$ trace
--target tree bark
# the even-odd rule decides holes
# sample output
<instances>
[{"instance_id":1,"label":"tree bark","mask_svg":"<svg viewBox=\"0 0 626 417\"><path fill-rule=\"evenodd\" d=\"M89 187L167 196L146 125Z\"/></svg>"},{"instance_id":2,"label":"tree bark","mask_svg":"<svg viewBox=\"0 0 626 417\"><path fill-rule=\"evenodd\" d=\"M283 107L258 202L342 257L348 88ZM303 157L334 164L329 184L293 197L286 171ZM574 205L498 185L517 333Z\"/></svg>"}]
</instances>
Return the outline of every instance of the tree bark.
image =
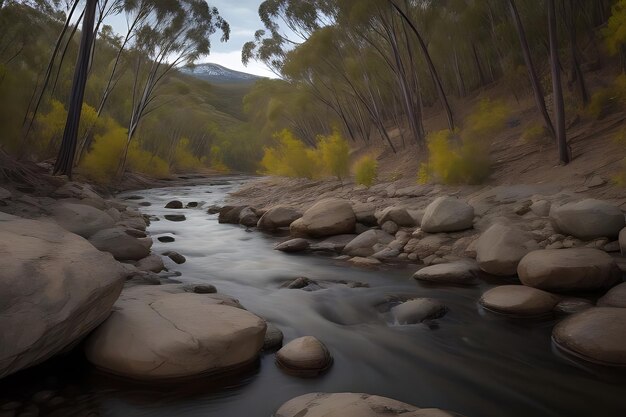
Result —
<instances>
[{"instance_id":1,"label":"tree bark","mask_svg":"<svg viewBox=\"0 0 626 417\"><path fill-rule=\"evenodd\" d=\"M61 145L57 159L54 168L53 174L64 174L71 178L78 136L78 132L82 109L85 88L87 79L92 41L94 41L94 35L93 30L95 19L97 0L87 0L82 29L81 42L73 81L67 120Z\"/></svg>"},{"instance_id":2,"label":"tree bark","mask_svg":"<svg viewBox=\"0 0 626 417\"><path fill-rule=\"evenodd\" d=\"M525 62L528 70L531 83L537 108L543 119L546 128L551 136L556 139L556 135L555 130L545 105L544 94L535 69L523 25L514 0L509 0L512 15L518 34Z\"/></svg>"},{"instance_id":3,"label":"tree bark","mask_svg":"<svg viewBox=\"0 0 626 417\"><path fill-rule=\"evenodd\" d=\"M572 81L578 84L581 100L584 107L589 103L589 97L583 73L581 69L579 55L577 47L577 42L575 21L574 8L574 0L569 0L569 17L568 21L570 40L570 56L572 68L572 72L571 77Z\"/></svg>"},{"instance_id":4,"label":"tree bark","mask_svg":"<svg viewBox=\"0 0 626 417\"><path fill-rule=\"evenodd\" d=\"M556 124L556 136L560 163L565 165L570 162L565 129L565 115L561 81L560 67L558 49L556 14L555 0L548 0L549 39L553 91L554 113Z\"/></svg>"},{"instance_id":5,"label":"tree bark","mask_svg":"<svg viewBox=\"0 0 626 417\"><path fill-rule=\"evenodd\" d=\"M428 51L428 49L424 41L419 32L409 17L397 6L393 0L389 0L394 8L402 17L406 22L414 33L415 34L426 61L440 99L442 105L446 113L450 130L454 130L454 121L453 114L451 109L441 82L440 78Z\"/></svg>"}]
</instances>

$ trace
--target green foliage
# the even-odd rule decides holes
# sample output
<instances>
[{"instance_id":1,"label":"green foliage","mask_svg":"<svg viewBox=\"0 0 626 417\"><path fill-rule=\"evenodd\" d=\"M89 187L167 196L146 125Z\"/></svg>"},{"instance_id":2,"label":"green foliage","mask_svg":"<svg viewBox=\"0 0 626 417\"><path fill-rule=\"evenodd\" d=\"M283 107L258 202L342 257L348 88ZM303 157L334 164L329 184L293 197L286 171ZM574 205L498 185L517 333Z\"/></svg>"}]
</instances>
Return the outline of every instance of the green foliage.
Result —
<instances>
[{"instance_id":1,"label":"green foliage","mask_svg":"<svg viewBox=\"0 0 626 417\"><path fill-rule=\"evenodd\" d=\"M486 139L495 133L502 130L506 127L506 122L510 115L510 109L502 102L485 99L480 102L478 109L468 116L465 121L463 129L461 133L464 138L474 141Z\"/></svg>"},{"instance_id":2,"label":"green foliage","mask_svg":"<svg viewBox=\"0 0 626 417\"><path fill-rule=\"evenodd\" d=\"M172 166L176 172L191 172L199 170L203 166L202 161L193 154L190 149L190 142L188 138L181 138L179 141L174 151Z\"/></svg>"},{"instance_id":3,"label":"green foliage","mask_svg":"<svg viewBox=\"0 0 626 417\"><path fill-rule=\"evenodd\" d=\"M477 110L466 119L464 128L459 131L442 130L429 134L427 138L429 154L428 163L421 166L418 175L418 182L424 183L432 179L447 184L478 184L482 182L489 176L490 170L489 150L492 136L506 127L506 122L509 115L509 110L503 103L487 101L481 102Z\"/></svg>"},{"instance_id":4,"label":"green foliage","mask_svg":"<svg viewBox=\"0 0 626 417\"><path fill-rule=\"evenodd\" d=\"M330 136L319 136L318 141L317 148L321 155L321 158L328 173L341 179L347 176L349 172L349 146L346 140L341 135L336 128Z\"/></svg>"},{"instance_id":5,"label":"green foliage","mask_svg":"<svg viewBox=\"0 0 626 417\"><path fill-rule=\"evenodd\" d=\"M79 172L94 181L101 183L109 183L115 178L127 141L127 130L108 117L105 121L105 132L96 136L92 147L79 164ZM134 141L128 149L128 166L134 170L155 177L166 177L169 173L168 163L151 153L140 148Z\"/></svg>"},{"instance_id":6,"label":"green foliage","mask_svg":"<svg viewBox=\"0 0 626 417\"><path fill-rule=\"evenodd\" d=\"M370 155L365 155L367 156L362 157L356 162L354 166L355 180L357 184L364 185L368 187L372 186L375 182L377 178L378 174L378 163L375 158Z\"/></svg>"},{"instance_id":7,"label":"green foliage","mask_svg":"<svg viewBox=\"0 0 626 417\"><path fill-rule=\"evenodd\" d=\"M223 172L228 172L228 167L224 164L223 160L224 158L223 153L219 146L215 145L211 147L210 154L209 162L212 169Z\"/></svg>"},{"instance_id":8,"label":"green foliage","mask_svg":"<svg viewBox=\"0 0 626 417\"><path fill-rule=\"evenodd\" d=\"M603 30L607 47L610 53L617 54L622 47L626 44L626 0L620 0L612 7L612 14L609 19L607 25Z\"/></svg>"},{"instance_id":9,"label":"green foliage","mask_svg":"<svg viewBox=\"0 0 626 417\"><path fill-rule=\"evenodd\" d=\"M273 175L290 177L313 178L319 175L320 171L318 158L315 150L307 148L299 139L295 137L291 131L285 129L275 135L277 143L275 147L265 147L264 154L261 165L265 173Z\"/></svg>"}]
</instances>

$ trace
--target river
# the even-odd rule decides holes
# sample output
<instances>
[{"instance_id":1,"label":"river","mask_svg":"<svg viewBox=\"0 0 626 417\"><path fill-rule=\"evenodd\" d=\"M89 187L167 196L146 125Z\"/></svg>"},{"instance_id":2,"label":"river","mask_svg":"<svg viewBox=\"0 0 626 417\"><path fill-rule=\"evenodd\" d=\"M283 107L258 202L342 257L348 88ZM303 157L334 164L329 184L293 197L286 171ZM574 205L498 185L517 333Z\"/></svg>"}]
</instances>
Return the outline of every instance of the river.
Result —
<instances>
[{"instance_id":1,"label":"river","mask_svg":"<svg viewBox=\"0 0 626 417\"><path fill-rule=\"evenodd\" d=\"M144 213L160 217L148 229L153 238L167 234L175 237L175 243L162 243L155 239L153 250L158 253L173 249L188 258L183 265L168 265L183 274L177 279L183 282L203 282L214 284L219 291L237 298L246 308L278 326L284 333L286 341L305 335L314 335L326 344L334 358L334 364L328 373L310 380L285 375L275 364L273 353L262 354L255 367L227 377L205 377L154 386L125 381L102 374L91 367L78 352L7 379L0 384L0 395L26 395L39 389L53 388L73 398L71 414L113 417L269 417L284 402L298 395L313 392L362 392L390 397L422 407L436 407L452 410L470 417L506 416L515 417L617 417L626 415L626 379L624 375L583 366L561 355L551 344L550 333L556 319L532 320L513 320L484 311L477 304L480 294L494 285L485 282L473 287L427 286L410 279L416 266L393 266L374 271L358 269L324 255L290 255L272 250L280 238L232 225L218 224L216 215L210 215L202 208L176 210L175 214L186 214L186 222L171 222L162 217L175 211L162 208L171 199L202 202L203 207L219 203L242 183L242 179L225 179L209 185L144 190L127 194L142 196L151 206L141 208ZM396 326L382 307L388 296L432 297L450 307L447 315L426 325ZM370 288L350 288L340 285L313 292L280 288L282 283L300 276L321 280L343 280L367 283Z\"/></svg>"}]
</instances>

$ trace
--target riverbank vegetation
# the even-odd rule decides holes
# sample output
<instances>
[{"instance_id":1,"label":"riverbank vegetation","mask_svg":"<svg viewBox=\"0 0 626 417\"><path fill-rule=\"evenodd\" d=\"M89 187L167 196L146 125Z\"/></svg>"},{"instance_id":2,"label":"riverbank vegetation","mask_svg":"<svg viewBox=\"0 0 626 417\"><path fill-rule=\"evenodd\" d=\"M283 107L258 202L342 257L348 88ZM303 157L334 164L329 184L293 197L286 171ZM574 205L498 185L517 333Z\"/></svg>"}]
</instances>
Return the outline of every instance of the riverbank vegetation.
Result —
<instances>
[{"instance_id":1,"label":"riverbank vegetation","mask_svg":"<svg viewBox=\"0 0 626 417\"><path fill-rule=\"evenodd\" d=\"M589 123L623 111L624 103L619 92L626 61L625 42L622 23L626 16L626 4L623 0L593 2L536 0L421 2L417 3L397 0L331 1L300 2L293 0L267 0L261 4L259 15L264 25L244 47L242 61L260 60L283 79L257 84L249 97L267 106L255 106L251 118L269 135L286 128L296 133L304 145L314 146L316 136L338 127L354 148L368 147L385 148L395 155L410 150L421 164L417 175L422 182L475 183L485 181L491 172L490 144L502 131L522 124L526 126L521 136L525 142L553 148L554 160L565 166L572 160L571 130L573 126Z\"/></svg>"},{"instance_id":2,"label":"riverbank vegetation","mask_svg":"<svg viewBox=\"0 0 626 417\"><path fill-rule=\"evenodd\" d=\"M85 73L84 97L73 152L72 168L89 179L100 182L118 180L126 169L156 177L166 177L172 172L186 172L207 168L226 170L226 160L233 169L248 169L259 160L259 151L250 152L244 120L242 101L250 86L213 85L178 72L177 68L191 64L209 51L210 39L228 41L229 27L216 10L203 1L181 0L165 2L101 0L96 4L90 58ZM1 128L0 145L4 151L20 159L39 161L54 160L61 149L70 112L74 72L79 53L87 5L77 1L4 1L0 7L0 121ZM112 19L127 23L123 30L109 26Z\"/></svg>"},{"instance_id":3,"label":"riverbank vegetation","mask_svg":"<svg viewBox=\"0 0 626 417\"><path fill-rule=\"evenodd\" d=\"M141 1L105 0L82 2L11 0L0 3L0 147L17 159L52 162L57 173L72 175L73 170L95 182L119 181L127 170L161 178L172 173L214 169L312 178L352 176L363 154L377 155L378 174L393 164L396 176L410 176L420 182L477 183L489 180L494 171L494 140L515 134L523 142L553 156L551 163L568 164L585 147L575 143L577 128L605 132L603 122L614 129L612 116L623 113L626 102L626 37L622 28L626 15L626 0L576 1L537 0L416 2L398 0L322 1L264 0L258 10L263 26L243 48L242 61L260 60L280 77L243 85L213 85L178 70L196 63L209 52L211 42L228 41L230 28L216 9L201 0ZM615 179L625 175L620 163L612 168ZM408 168L396 162L409 154L413 162ZM518 160L512 147L505 159ZM113 18L127 24L110 26ZM80 100L77 84L85 84Z\"/></svg>"}]
</instances>

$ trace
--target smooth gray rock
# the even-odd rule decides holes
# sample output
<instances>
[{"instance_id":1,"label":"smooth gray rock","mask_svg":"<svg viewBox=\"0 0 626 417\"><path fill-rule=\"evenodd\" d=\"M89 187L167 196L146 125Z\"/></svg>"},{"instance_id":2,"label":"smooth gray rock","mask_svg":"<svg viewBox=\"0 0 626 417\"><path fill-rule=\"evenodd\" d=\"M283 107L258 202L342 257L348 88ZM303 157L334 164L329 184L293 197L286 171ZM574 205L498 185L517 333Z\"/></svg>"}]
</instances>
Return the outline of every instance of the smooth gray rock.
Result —
<instances>
[{"instance_id":1,"label":"smooth gray rock","mask_svg":"<svg viewBox=\"0 0 626 417\"><path fill-rule=\"evenodd\" d=\"M395 235L398 231L399 230L399 226L394 222L390 220L388 220L382 224L381 229L385 232L391 235Z\"/></svg>"},{"instance_id":2,"label":"smooth gray rock","mask_svg":"<svg viewBox=\"0 0 626 417\"><path fill-rule=\"evenodd\" d=\"M446 314L448 310L446 306L436 301L425 298L420 298L407 301L392 308L391 311L396 321L400 324L415 324L423 322L421 321L439 318Z\"/></svg>"},{"instance_id":3,"label":"smooth gray rock","mask_svg":"<svg viewBox=\"0 0 626 417\"><path fill-rule=\"evenodd\" d=\"M99 231L89 238L89 242L95 247L101 251L108 252L112 254L116 259L121 261L128 260L140 260L150 255L150 249L153 241L149 238L135 238L126 233L123 229L117 228L110 228Z\"/></svg>"},{"instance_id":4,"label":"smooth gray rock","mask_svg":"<svg viewBox=\"0 0 626 417\"><path fill-rule=\"evenodd\" d=\"M309 248L310 244L308 240L301 238L295 238L278 244L274 246L274 249L280 251L288 253L293 253L305 251Z\"/></svg>"},{"instance_id":5,"label":"smooth gray rock","mask_svg":"<svg viewBox=\"0 0 626 417\"><path fill-rule=\"evenodd\" d=\"M167 251L169 252L164 252L163 255L167 256L173 261L177 264L182 264L186 262L186 258L184 256L177 252L173 251Z\"/></svg>"},{"instance_id":6,"label":"smooth gray rock","mask_svg":"<svg viewBox=\"0 0 626 417\"><path fill-rule=\"evenodd\" d=\"M611 289L602 297L598 301L598 306L611 307L626 308L626 281L616 286Z\"/></svg>"},{"instance_id":7,"label":"smooth gray rock","mask_svg":"<svg viewBox=\"0 0 626 417\"><path fill-rule=\"evenodd\" d=\"M239 214L239 224L249 227L255 227L259 221L258 217L252 208L246 206Z\"/></svg>"},{"instance_id":8,"label":"smooth gray rock","mask_svg":"<svg viewBox=\"0 0 626 417\"><path fill-rule=\"evenodd\" d=\"M367 203L355 202L352 206L357 222L367 226L375 226L377 223L376 212L376 208L375 204Z\"/></svg>"},{"instance_id":9,"label":"smooth gray rock","mask_svg":"<svg viewBox=\"0 0 626 417\"><path fill-rule=\"evenodd\" d=\"M616 237L619 233L626 225L624 215L619 208L607 202L593 199L588 199L577 202L569 203L556 208L554 205L550 211L550 216L554 223L556 229L562 233L576 237L585 240L590 240L601 237Z\"/></svg>"},{"instance_id":10,"label":"smooth gray rock","mask_svg":"<svg viewBox=\"0 0 626 417\"><path fill-rule=\"evenodd\" d=\"M0 328L0 378L39 363L61 352L76 343L106 319L122 288L127 271L109 254L98 251L84 239L50 222L27 220L12 216L0 216L0 288Z\"/></svg>"},{"instance_id":11,"label":"smooth gray rock","mask_svg":"<svg viewBox=\"0 0 626 417\"><path fill-rule=\"evenodd\" d=\"M551 204L549 201L545 200L539 200L530 205L530 210L536 215L540 217L546 217L548 216L550 212Z\"/></svg>"},{"instance_id":12,"label":"smooth gray rock","mask_svg":"<svg viewBox=\"0 0 626 417\"><path fill-rule=\"evenodd\" d=\"M421 223L421 227L424 232L431 233L452 232L465 230L473 227L474 208L463 201L450 197L439 197L427 206Z\"/></svg>"},{"instance_id":13,"label":"smooth gray rock","mask_svg":"<svg viewBox=\"0 0 626 417\"><path fill-rule=\"evenodd\" d=\"M415 220L408 212L406 208L393 206L385 208L379 215L378 220L378 224L382 226L386 222L390 221L402 227L406 227L415 226Z\"/></svg>"},{"instance_id":14,"label":"smooth gray rock","mask_svg":"<svg viewBox=\"0 0 626 417\"><path fill-rule=\"evenodd\" d=\"M88 339L85 345L86 358L97 367L108 372L133 379L147 380L170 379L229 370L249 363L256 358L263 344L266 327L265 321L251 313L239 307L237 301L215 294L172 293L168 286L155 287L132 287L124 290L111 315Z\"/></svg>"},{"instance_id":15,"label":"smooth gray rock","mask_svg":"<svg viewBox=\"0 0 626 417\"><path fill-rule=\"evenodd\" d=\"M267 329L265 335L263 349L265 351L270 351L278 349L282 346L284 337L282 332L277 326L272 323L267 323Z\"/></svg>"},{"instance_id":16,"label":"smooth gray rock","mask_svg":"<svg viewBox=\"0 0 626 417\"><path fill-rule=\"evenodd\" d=\"M372 255L375 253L374 246L378 244L387 245L391 243L395 237L381 230L371 229L357 236L344 247L342 253L351 256L367 257Z\"/></svg>"},{"instance_id":17,"label":"smooth gray rock","mask_svg":"<svg viewBox=\"0 0 626 417\"><path fill-rule=\"evenodd\" d=\"M487 309L503 314L519 317L535 317L544 315L550 313L559 302L559 298L545 291L521 285L503 285L491 289L484 293L480 300L480 304Z\"/></svg>"},{"instance_id":18,"label":"smooth gray rock","mask_svg":"<svg viewBox=\"0 0 626 417\"><path fill-rule=\"evenodd\" d=\"M304 212L303 217L296 222L299 222L297 233L304 233L313 237L320 237L353 233L355 228L356 220L351 204L348 200L330 198L322 200L316 203L310 208ZM291 234L294 236L300 237L293 233Z\"/></svg>"},{"instance_id":19,"label":"smooth gray rock","mask_svg":"<svg viewBox=\"0 0 626 417\"><path fill-rule=\"evenodd\" d=\"M417 280L438 283L447 283L465 285L471 285L476 283L477 277L480 271L480 269L475 261L467 260L453 262L429 266L428 266L417 271L412 277Z\"/></svg>"},{"instance_id":20,"label":"smooth gray rock","mask_svg":"<svg viewBox=\"0 0 626 417\"><path fill-rule=\"evenodd\" d=\"M569 317L557 324L553 330L552 337L557 346L569 353L587 361L604 365L622 367L626 366L626 316L626 308L598 307L589 309Z\"/></svg>"},{"instance_id":21,"label":"smooth gray rock","mask_svg":"<svg viewBox=\"0 0 626 417\"><path fill-rule=\"evenodd\" d=\"M260 230L271 231L281 228L290 226L293 222L302 217L302 212L294 208L286 206L276 206L271 208L261 216L257 224L257 228Z\"/></svg>"},{"instance_id":22,"label":"smooth gray rock","mask_svg":"<svg viewBox=\"0 0 626 417\"><path fill-rule=\"evenodd\" d=\"M293 399L282 405L275 413L274 417L390 417L400 416L405 417L464 417L460 415L433 408L423 409L392 399L373 395L357 393L311 393Z\"/></svg>"},{"instance_id":23,"label":"smooth gray rock","mask_svg":"<svg viewBox=\"0 0 626 417\"><path fill-rule=\"evenodd\" d=\"M311 336L305 336L294 340L282 347L276 354L276 363L284 370L288 373L300 376L313 376L324 372L329 369L332 364L332 356L324 344L316 338Z\"/></svg>"},{"instance_id":24,"label":"smooth gray rock","mask_svg":"<svg viewBox=\"0 0 626 417\"><path fill-rule=\"evenodd\" d=\"M57 203L51 208L52 218L55 222L65 229L71 232L79 235L83 237L88 238L99 231L113 227L116 222L108 214L101 210L89 205L70 203Z\"/></svg>"},{"instance_id":25,"label":"smooth gray rock","mask_svg":"<svg viewBox=\"0 0 626 417\"><path fill-rule=\"evenodd\" d=\"M572 248L574 249L540 250L531 252L522 259L518 266L518 276L523 284L532 287L550 291L573 291L596 290L609 288L621 280L621 274L617 265L611 256L600 250L588 248Z\"/></svg>"},{"instance_id":26,"label":"smooth gray rock","mask_svg":"<svg viewBox=\"0 0 626 417\"><path fill-rule=\"evenodd\" d=\"M533 240L533 235L516 227L496 223L487 229L478 239L476 243L476 259L481 269L490 274L500 276L506 276L515 275L517 271L517 267L522 258L531 251L539 249L539 245Z\"/></svg>"},{"instance_id":27,"label":"smooth gray rock","mask_svg":"<svg viewBox=\"0 0 626 417\"><path fill-rule=\"evenodd\" d=\"M178 200L173 200L169 202L165 205L166 210L167 209L183 209L184 206L182 202Z\"/></svg>"},{"instance_id":28,"label":"smooth gray rock","mask_svg":"<svg viewBox=\"0 0 626 417\"><path fill-rule=\"evenodd\" d=\"M622 255L625 255L626 257L626 228L624 228L620 231L619 236L619 244Z\"/></svg>"},{"instance_id":29,"label":"smooth gray rock","mask_svg":"<svg viewBox=\"0 0 626 417\"><path fill-rule=\"evenodd\" d=\"M158 273L164 270L165 268L162 258L157 255L153 254L146 257L136 262L135 265L136 268L141 271L147 271L151 272Z\"/></svg>"}]
</instances>

